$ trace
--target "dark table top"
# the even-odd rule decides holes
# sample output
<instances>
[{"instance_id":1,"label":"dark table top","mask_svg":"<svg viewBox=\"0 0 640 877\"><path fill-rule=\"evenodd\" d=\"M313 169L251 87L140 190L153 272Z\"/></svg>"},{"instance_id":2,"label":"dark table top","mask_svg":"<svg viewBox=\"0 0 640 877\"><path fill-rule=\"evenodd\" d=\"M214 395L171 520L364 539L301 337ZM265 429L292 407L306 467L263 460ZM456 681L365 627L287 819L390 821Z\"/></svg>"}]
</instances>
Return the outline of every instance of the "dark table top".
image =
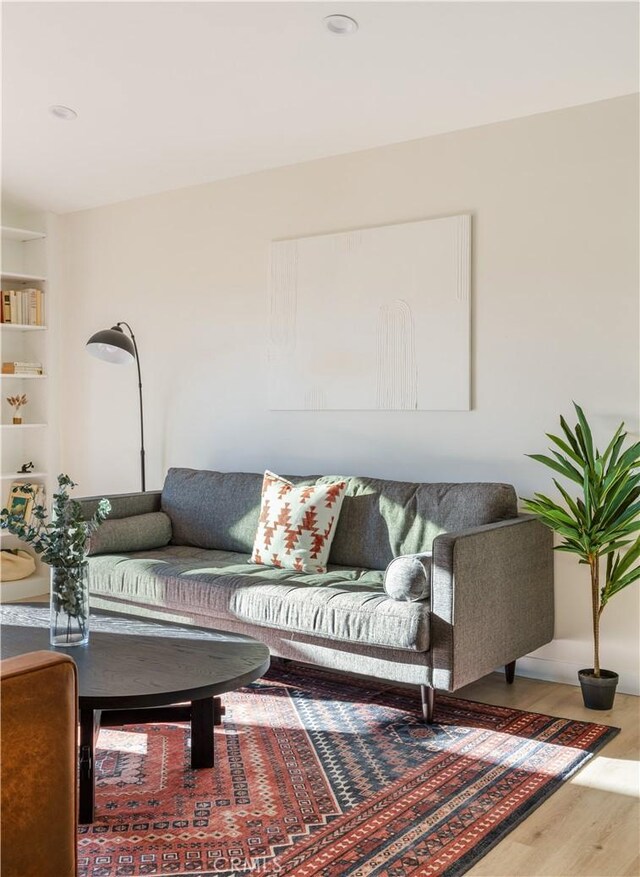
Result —
<instances>
[{"instance_id":1,"label":"dark table top","mask_svg":"<svg viewBox=\"0 0 640 877\"><path fill-rule=\"evenodd\" d=\"M238 688L261 677L269 667L269 651L266 646L247 636L150 620L92 610L90 618L90 636L88 645L57 649L49 644L49 604L5 604L0 607L0 650L2 659L38 650L48 650L69 655L78 667L80 708L121 709L164 705L216 696Z\"/></svg>"}]
</instances>

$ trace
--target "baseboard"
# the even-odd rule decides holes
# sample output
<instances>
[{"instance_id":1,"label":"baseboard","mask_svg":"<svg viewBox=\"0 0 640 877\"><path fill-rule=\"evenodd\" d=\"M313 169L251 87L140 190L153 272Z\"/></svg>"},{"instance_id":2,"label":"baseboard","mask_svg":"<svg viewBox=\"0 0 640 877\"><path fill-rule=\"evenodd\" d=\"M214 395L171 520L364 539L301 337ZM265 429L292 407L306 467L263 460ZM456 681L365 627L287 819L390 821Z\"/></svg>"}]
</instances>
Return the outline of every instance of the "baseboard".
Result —
<instances>
[{"instance_id":1,"label":"baseboard","mask_svg":"<svg viewBox=\"0 0 640 877\"><path fill-rule=\"evenodd\" d=\"M548 681L558 682L578 686L577 672L585 665L536 657L525 657L518 660L516 666L516 675ZM621 672L617 691L621 693L636 695L640 695L640 675L637 668L632 671Z\"/></svg>"}]
</instances>

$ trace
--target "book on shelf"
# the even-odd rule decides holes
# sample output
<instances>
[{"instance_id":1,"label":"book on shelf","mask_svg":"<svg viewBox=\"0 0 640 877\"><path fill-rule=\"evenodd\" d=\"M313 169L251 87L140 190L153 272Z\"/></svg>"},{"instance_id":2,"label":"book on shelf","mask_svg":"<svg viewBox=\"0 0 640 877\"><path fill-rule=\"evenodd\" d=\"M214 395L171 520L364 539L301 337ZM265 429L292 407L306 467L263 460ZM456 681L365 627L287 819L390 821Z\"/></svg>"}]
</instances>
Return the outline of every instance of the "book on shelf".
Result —
<instances>
[{"instance_id":1,"label":"book on shelf","mask_svg":"<svg viewBox=\"0 0 640 877\"><path fill-rule=\"evenodd\" d=\"M37 362L2 362L2 374L9 375L43 375L44 372L42 363Z\"/></svg>"},{"instance_id":2,"label":"book on shelf","mask_svg":"<svg viewBox=\"0 0 640 877\"><path fill-rule=\"evenodd\" d=\"M41 289L33 288L27 288L18 290L1 290L0 295L2 305L0 309L0 317L2 323L21 325L43 326L45 318L44 307L44 293Z\"/></svg>"}]
</instances>

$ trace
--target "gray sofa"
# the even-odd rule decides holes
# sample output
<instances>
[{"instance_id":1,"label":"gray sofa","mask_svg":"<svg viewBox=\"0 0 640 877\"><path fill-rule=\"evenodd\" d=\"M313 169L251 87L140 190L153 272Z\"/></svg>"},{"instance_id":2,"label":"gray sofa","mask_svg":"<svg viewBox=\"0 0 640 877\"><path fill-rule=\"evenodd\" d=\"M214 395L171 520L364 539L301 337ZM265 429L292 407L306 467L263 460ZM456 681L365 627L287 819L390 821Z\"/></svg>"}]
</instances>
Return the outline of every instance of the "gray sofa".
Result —
<instances>
[{"instance_id":1,"label":"gray sofa","mask_svg":"<svg viewBox=\"0 0 640 877\"><path fill-rule=\"evenodd\" d=\"M432 719L434 689L454 690L503 665L509 665L508 680L513 679L514 660L550 641L553 635L553 565L551 532L531 517L518 515L516 493L510 485L489 483L419 484L350 476L325 574L311 574L248 564L259 516L262 475L171 468L162 491L111 496L112 513L88 562L92 606L252 635L269 646L274 656L421 686L424 718ZM385 570L394 557L431 552L431 591L423 600L392 600L383 589ZM338 477L288 477L297 484L333 481ZM82 499L86 516L92 514L98 498Z\"/></svg>"}]
</instances>

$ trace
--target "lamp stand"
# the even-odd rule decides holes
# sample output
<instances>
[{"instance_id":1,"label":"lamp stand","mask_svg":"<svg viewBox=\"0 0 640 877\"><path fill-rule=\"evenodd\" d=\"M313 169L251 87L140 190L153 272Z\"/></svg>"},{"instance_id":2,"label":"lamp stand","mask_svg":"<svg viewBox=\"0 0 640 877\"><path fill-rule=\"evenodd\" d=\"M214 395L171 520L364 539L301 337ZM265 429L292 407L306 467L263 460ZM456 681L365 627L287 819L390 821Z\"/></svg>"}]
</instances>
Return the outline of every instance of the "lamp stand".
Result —
<instances>
[{"instance_id":1,"label":"lamp stand","mask_svg":"<svg viewBox=\"0 0 640 877\"><path fill-rule=\"evenodd\" d=\"M126 322L122 321L117 323L117 327L124 326L128 329L134 347L138 376L139 403L140 417L140 439L141 443L140 452L141 480L141 488L142 492L146 492L145 461L144 436L143 399L141 371L137 345L134 333L130 325Z\"/></svg>"}]
</instances>

